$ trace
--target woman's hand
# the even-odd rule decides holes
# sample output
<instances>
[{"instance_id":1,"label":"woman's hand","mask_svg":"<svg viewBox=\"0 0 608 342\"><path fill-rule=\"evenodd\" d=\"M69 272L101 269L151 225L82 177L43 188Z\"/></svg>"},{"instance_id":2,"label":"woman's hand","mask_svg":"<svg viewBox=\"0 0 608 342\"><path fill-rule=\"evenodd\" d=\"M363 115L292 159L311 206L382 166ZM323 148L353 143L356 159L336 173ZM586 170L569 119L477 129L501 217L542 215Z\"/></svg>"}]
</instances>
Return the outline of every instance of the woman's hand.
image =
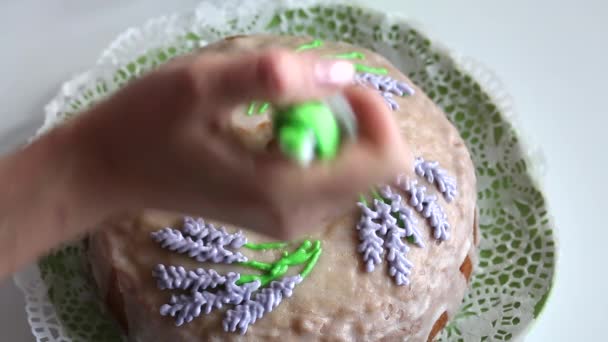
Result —
<instances>
[{"instance_id":1,"label":"woman's hand","mask_svg":"<svg viewBox=\"0 0 608 342\"><path fill-rule=\"evenodd\" d=\"M177 59L133 82L115 95L72 122L66 132L79 150L91 202L98 200L112 212L145 208L163 209L204 216L247 227L275 237L289 237L318 227L318 223L353 205L359 192L364 192L374 184L385 182L408 167L411 162L391 113L377 95L360 88L352 87L354 70L349 62L320 59L314 56L277 50L245 55L217 55L209 52ZM235 108L254 100L262 100L274 103L288 103L322 97L344 90L359 120L359 139L356 143L347 145L335 161L303 169L285 159L251 153L236 141L229 128L230 116Z\"/></svg>"}]
</instances>

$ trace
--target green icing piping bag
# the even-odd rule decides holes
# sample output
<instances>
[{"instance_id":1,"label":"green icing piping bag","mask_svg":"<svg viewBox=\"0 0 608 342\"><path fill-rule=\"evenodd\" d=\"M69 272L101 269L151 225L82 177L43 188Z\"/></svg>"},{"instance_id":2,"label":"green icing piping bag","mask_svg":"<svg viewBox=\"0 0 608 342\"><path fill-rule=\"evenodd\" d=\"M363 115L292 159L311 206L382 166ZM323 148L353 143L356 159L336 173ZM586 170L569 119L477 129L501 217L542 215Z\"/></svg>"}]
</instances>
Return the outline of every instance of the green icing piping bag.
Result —
<instances>
[{"instance_id":1,"label":"green icing piping bag","mask_svg":"<svg viewBox=\"0 0 608 342\"><path fill-rule=\"evenodd\" d=\"M302 166L308 166L314 159L325 160L333 160L337 155L341 145L345 139L356 140L357 132L357 124L355 115L348 101L340 94L321 101L310 101L296 104L282 108L278 108L273 115L274 130L282 153Z\"/></svg>"}]
</instances>

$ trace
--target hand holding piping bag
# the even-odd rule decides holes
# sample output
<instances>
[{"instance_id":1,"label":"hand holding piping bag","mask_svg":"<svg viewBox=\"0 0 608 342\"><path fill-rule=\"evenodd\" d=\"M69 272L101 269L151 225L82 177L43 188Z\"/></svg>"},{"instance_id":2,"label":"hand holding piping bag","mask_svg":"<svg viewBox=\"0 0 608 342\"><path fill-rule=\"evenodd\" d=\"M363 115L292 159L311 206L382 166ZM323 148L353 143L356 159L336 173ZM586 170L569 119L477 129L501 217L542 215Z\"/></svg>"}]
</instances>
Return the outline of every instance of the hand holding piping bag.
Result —
<instances>
[{"instance_id":1,"label":"hand holding piping bag","mask_svg":"<svg viewBox=\"0 0 608 342\"><path fill-rule=\"evenodd\" d=\"M237 54L203 53L178 58L131 82L113 95L41 137L26 147L0 159L0 179L10 186L0 200L0 214L6 238L1 239L0 277L11 272L57 245L88 232L104 220L121 213L149 208L190 214L245 227L280 239L301 236L336 214L352 208L358 194L372 185L389 181L414 161L406 153L398 127L382 99L375 93L353 86L354 68L351 63L281 50ZM234 109L260 99L277 104L305 104L294 109L280 132L283 151L306 165L314 158L332 161L311 163L305 168L285 159L251 153L227 131ZM329 98L341 93L354 110L357 124L357 141L345 144L342 134L348 126L333 116L340 111L312 101ZM27 247L15 241L28 241Z\"/></svg>"},{"instance_id":2,"label":"hand holding piping bag","mask_svg":"<svg viewBox=\"0 0 608 342\"><path fill-rule=\"evenodd\" d=\"M110 112L80 122L78 131L89 139L96 155L106 155L114 168L104 173L104 177L115 178L125 185L116 190L121 193L120 202L136 203L145 207L181 212L211 218L255 230L279 238L291 238L300 235L353 206L359 194L374 185L389 182L414 160L407 152L393 114L377 93L355 84L355 68L349 61L331 59L310 53L296 53L280 49L230 55L206 53L181 58L137 80L97 110ZM286 125L276 125L287 129L277 132L283 152L302 163L295 163L281 155L253 153L235 138L231 126L234 110L257 101L268 101L289 115L275 116L276 122L288 118ZM129 108L129 122L138 122L140 127L125 127L125 113L123 108ZM175 94L177 88L181 97L178 104L169 94ZM107 155L110 140L119 144ZM346 140L344 133L350 131L356 139ZM131 108L144 108L151 110L135 112ZM135 113L143 115L140 120Z\"/></svg>"}]
</instances>

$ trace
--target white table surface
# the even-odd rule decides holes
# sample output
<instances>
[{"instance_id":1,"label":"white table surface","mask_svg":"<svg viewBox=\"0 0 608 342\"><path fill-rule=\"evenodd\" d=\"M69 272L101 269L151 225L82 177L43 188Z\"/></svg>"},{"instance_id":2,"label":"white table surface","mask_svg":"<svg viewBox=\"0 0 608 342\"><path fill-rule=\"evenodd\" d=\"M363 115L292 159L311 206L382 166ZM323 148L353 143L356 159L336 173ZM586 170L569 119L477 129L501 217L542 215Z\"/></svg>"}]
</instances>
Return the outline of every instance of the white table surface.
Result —
<instances>
[{"instance_id":1,"label":"white table surface","mask_svg":"<svg viewBox=\"0 0 608 342\"><path fill-rule=\"evenodd\" d=\"M549 201L559 229L560 253L558 280L544 313L528 337L527 341L595 341L608 320L607 271L604 260L608 230L601 218L606 214L605 195L608 190L604 176L608 161L607 120L602 102L606 101L607 68L602 63L608 51L605 35L608 31L608 3L601 0L562 1L548 0L523 0L501 1L473 0L450 1L428 0L369 0L371 6L401 12L424 24L430 32L452 48L477 59L493 69L512 94L525 128L544 149L549 168L544 180ZM53 1L17 0L0 2L0 94L4 94L0 114L0 154L25 140L41 123L43 106L58 90L59 84L92 64L101 50L118 34L128 27L141 23L150 17L193 7L199 0L166 1L162 0L57 0ZM4 341L32 341L23 310L23 298L11 281L0 285L0 339Z\"/></svg>"}]
</instances>

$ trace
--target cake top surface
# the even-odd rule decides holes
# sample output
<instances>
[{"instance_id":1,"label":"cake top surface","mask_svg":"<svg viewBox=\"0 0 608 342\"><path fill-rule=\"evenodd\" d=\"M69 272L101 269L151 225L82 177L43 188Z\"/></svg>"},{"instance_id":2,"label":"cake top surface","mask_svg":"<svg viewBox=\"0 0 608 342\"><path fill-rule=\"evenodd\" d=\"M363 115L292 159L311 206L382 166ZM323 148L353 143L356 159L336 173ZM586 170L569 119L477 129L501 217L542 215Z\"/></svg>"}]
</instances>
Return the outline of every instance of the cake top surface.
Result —
<instances>
[{"instance_id":1,"label":"cake top surface","mask_svg":"<svg viewBox=\"0 0 608 342\"><path fill-rule=\"evenodd\" d=\"M306 37L271 36L261 35L222 40L202 50L233 53L278 46L299 51L308 50L336 58L347 58L357 64L357 83L378 90L394 113L405 140L413 152L415 170L403 170L403 177L391 184L372 189L348 210L302 239L278 244L243 227L234 227L210 220L184 219L182 215L149 210L111 223L113 227L92 236L92 260L102 292L109 293L100 264L109 264L122 297L130 333L156 338L161 336L188 341L206 340L233 340L273 338L318 340L391 339L410 336L415 340L426 340L438 320L455 312L468 285L461 266L475 256L475 171L463 141L440 109L418 88L383 57L368 50L341 43L324 42ZM272 138L272 106L261 101L238 109L233 118L235 131L245 144L263 150ZM199 305L200 312L190 310L186 315L183 307L197 302L221 300L219 305ZM187 278L190 270L194 272L189 278L200 280L196 285L176 284L175 278ZM207 242L222 247L209 250ZM256 316L255 310L264 311L268 314ZM171 299L171 288L179 290ZM246 315L253 322L243 323ZM261 305L257 310L254 301Z\"/></svg>"}]
</instances>

